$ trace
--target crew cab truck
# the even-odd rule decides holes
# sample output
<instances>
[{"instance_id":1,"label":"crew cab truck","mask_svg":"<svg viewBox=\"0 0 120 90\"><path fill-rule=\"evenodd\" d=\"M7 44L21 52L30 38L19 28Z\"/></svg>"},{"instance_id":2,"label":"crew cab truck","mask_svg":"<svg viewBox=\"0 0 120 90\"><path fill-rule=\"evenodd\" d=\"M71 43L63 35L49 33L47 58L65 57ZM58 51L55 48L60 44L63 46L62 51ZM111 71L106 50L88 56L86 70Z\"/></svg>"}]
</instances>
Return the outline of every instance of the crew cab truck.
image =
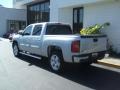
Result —
<instances>
[{"instance_id":1,"label":"crew cab truck","mask_svg":"<svg viewBox=\"0 0 120 90\"><path fill-rule=\"evenodd\" d=\"M79 34L73 34L71 29L70 25L62 23L46 22L44 23L38 23L32 24L26 27L23 33L17 37L13 38L13 42L12 44L14 56L18 57L20 54L24 54L33 57L38 58L43 57L47 57L50 65L50 67L53 71L58 72L62 70L65 64L63 63L86 63L90 64L104 58L107 47L107 39L105 35L89 35L83 36Z\"/></svg>"}]
</instances>

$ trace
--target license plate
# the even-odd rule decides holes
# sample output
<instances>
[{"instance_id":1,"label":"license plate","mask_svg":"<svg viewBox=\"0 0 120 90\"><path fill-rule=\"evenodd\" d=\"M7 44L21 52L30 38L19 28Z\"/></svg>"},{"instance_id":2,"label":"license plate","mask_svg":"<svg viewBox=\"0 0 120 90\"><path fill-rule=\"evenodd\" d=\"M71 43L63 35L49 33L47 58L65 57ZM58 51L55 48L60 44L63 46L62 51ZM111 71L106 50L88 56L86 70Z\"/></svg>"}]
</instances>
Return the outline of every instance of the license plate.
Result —
<instances>
[{"instance_id":1,"label":"license plate","mask_svg":"<svg viewBox=\"0 0 120 90\"><path fill-rule=\"evenodd\" d=\"M99 54L97 53L92 53L92 56L95 57Z\"/></svg>"}]
</instances>

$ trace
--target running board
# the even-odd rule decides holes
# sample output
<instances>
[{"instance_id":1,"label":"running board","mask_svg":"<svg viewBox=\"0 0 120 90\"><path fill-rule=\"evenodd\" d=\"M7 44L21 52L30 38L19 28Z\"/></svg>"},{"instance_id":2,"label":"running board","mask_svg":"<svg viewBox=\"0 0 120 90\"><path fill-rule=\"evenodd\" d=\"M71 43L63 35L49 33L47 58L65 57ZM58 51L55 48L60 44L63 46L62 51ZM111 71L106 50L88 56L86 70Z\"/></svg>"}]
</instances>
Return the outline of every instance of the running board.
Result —
<instances>
[{"instance_id":1,"label":"running board","mask_svg":"<svg viewBox=\"0 0 120 90\"><path fill-rule=\"evenodd\" d=\"M21 54L32 57L37 59L41 59L43 58L39 57L29 54L22 52L19 53Z\"/></svg>"}]
</instances>

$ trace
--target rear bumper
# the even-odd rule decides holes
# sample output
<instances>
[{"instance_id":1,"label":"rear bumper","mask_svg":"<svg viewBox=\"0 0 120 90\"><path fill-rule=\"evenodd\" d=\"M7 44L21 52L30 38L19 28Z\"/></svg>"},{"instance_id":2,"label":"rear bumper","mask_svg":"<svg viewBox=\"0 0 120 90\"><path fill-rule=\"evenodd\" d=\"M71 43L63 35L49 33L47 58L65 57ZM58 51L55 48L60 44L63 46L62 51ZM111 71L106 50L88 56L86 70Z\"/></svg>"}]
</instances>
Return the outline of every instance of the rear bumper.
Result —
<instances>
[{"instance_id":1,"label":"rear bumper","mask_svg":"<svg viewBox=\"0 0 120 90\"><path fill-rule=\"evenodd\" d=\"M77 55L73 55L72 58L72 62L75 63L81 63L84 62L82 63L87 62L95 62L95 60L99 60L104 58L106 51L102 51L100 52L96 52L87 54Z\"/></svg>"}]
</instances>

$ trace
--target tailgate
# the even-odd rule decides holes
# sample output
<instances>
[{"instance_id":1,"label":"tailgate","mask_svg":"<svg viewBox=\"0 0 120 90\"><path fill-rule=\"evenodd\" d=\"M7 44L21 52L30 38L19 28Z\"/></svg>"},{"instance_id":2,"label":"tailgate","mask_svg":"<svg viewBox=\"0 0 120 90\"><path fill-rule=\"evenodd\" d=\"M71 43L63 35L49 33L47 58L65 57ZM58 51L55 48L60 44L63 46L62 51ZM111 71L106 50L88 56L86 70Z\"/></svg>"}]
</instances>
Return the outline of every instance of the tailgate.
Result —
<instances>
[{"instance_id":1,"label":"tailgate","mask_svg":"<svg viewBox=\"0 0 120 90\"><path fill-rule=\"evenodd\" d=\"M91 53L103 51L106 51L107 46L106 48L107 44L107 39L105 35L93 35L89 36L81 36L80 45L80 53L83 54Z\"/></svg>"}]
</instances>

